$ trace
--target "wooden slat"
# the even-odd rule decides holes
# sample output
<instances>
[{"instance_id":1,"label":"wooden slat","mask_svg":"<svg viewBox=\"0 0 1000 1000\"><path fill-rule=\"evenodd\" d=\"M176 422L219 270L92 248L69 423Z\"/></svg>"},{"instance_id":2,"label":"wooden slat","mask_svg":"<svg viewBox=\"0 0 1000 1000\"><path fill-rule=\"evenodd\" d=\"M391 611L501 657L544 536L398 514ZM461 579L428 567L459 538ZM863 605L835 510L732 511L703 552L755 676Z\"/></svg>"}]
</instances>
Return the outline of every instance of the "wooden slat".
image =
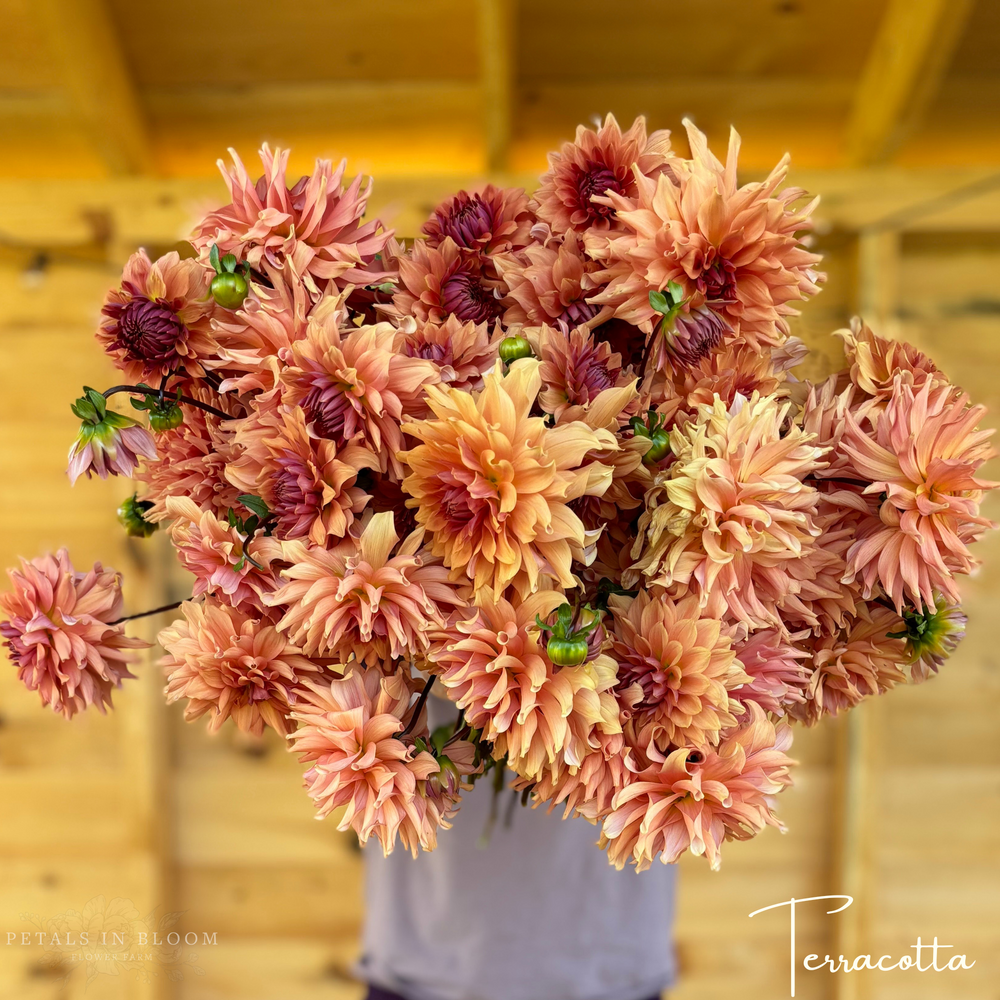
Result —
<instances>
[{"instance_id":1,"label":"wooden slat","mask_svg":"<svg viewBox=\"0 0 1000 1000\"><path fill-rule=\"evenodd\" d=\"M150 155L146 128L117 33L105 0L38 0L37 9L42 16L57 59L56 72L61 74L79 120L112 174L138 174L149 167Z\"/></svg>"},{"instance_id":2,"label":"wooden slat","mask_svg":"<svg viewBox=\"0 0 1000 1000\"><path fill-rule=\"evenodd\" d=\"M901 143L933 95L947 67L973 5L971 0L890 0L857 88L845 141L849 159L855 166L884 162Z\"/></svg>"},{"instance_id":3,"label":"wooden slat","mask_svg":"<svg viewBox=\"0 0 1000 1000\"><path fill-rule=\"evenodd\" d=\"M513 113L515 71L514 26L515 8L513 0L478 0L480 69L487 169L492 172L503 172L508 170Z\"/></svg>"}]
</instances>

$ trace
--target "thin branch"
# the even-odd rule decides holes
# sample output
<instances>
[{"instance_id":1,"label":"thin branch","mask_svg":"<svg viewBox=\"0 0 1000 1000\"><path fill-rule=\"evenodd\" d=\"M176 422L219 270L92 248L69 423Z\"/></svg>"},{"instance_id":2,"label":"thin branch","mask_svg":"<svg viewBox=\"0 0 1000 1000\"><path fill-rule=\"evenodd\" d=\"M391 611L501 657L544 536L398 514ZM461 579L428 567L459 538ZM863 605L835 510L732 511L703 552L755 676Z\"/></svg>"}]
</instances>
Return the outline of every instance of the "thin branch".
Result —
<instances>
[{"instance_id":1,"label":"thin branch","mask_svg":"<svg viewBox=\"0 0 1000 1000\"><path fill-rule=\"evenodd\" d=\"M154 615L163 612L173 610L179 607L185 602L182 600L139 613L122 617L107 624L116 625L124 622Z\"/></svg>"},{"instance_id":2,"label":"thin branch","mask_svg":"<svg viewBox=\"0 0 1000 1000\"><path fill-rule=\"evenodd\" d=\"M419 697L414 709L413 715L404 730L394 738L401 739L409 734L414 728L426 702L437 675L432 674L428 679Z\"/></svg>"},{"instance_id":3,"label":"thin branch","mask_svg":"<svg viewBox=\"0 0 1000 1000\"><path fill-rule=\"evenodd\" d=\"M226 420L239 418L222 410L182 394L179 397L181 402L201 409ZM118 385L104 391L102 395L106 398L118 393L127 392L138 395L155 395L155 390L145 389L135 385Z\"/></svg>"}]
</instances>

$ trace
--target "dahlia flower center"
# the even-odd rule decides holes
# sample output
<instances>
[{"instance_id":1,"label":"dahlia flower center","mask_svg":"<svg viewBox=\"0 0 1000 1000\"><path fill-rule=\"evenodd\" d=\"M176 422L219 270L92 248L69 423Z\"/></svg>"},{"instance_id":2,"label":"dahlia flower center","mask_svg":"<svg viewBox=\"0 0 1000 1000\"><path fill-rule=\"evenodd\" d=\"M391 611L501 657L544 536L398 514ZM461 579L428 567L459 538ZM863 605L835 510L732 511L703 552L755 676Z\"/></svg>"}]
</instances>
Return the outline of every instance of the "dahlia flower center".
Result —
<instances>
[{"instance_id":1,"label":"dahlia flower center","mask_svg":"<svg viewBox=\"0 0 1000 1000\"><path fill-rule=\"evenodd\" d=\"M698 288L705 296L707 300L731 302L736 300L736 291L735 266L729 261L721 257L715 259L712 264L703 271L696 283Z\"/></svg>"},{"instance_id":2,"label":"dahlia flower center","mask_svg":"<svg viewBox=\"0 0 1000 1000\"><path fill-rule=\"evenodd\" d=\"M564 323L571 328L587 322L595 317L600 310L599 306L586 302L582 298L569 304L556 322Z\"/></svg>"},{"instance_id":3,"label":"dahlia flower center","mask_svg":"<svg viewBox=\"0 0 1000 1000\"><path fill-rule=\"evenodd\" d=\"M163 362L173 358L177 344L184 338L185 327L177 315L166 305L141 297L136 297L127 303L121 312L118 322L116 345L124 348L131 357L147 361Z\"/></svg>"},{"instance_id":4,"label":"dahlia flower center","mask_svg":"<svg viewBox=\"0 0 1000 1000\"><path fill-rule=\"evenodd\" d=\"M443 514L452 524L464 526L476 519L476 512L473 508L468 491L464 486L456 485L447 486L441 495L441 509Z\"/></svg>"},{"instance_id":5,"label":"dahlia flower center","mask_svg":"<svg viewBox=\"0 0 1000 1000\"><path fill-rule=\"evenodd\" d=\"M602 196L610 190L623 195L624 189L613 171L604 164L593 163L585 170L577 169L576 184L580 205L592 218L606 219L611 217L615 210L610 206L596 203L591 200L595 196Z\"/></svg>"},{"instance_id":6,"label":"dahlia flower center","mask_svg":"<svg viewBox=\"0 0 1000 1000\"><path fill-rule=\"evenodd\" d=\"M489 208L478 195L473 195L462 203L457 202L448 217L441 220L442 237L451 237L458 246L467 249L476 249L480 239L489 236L492 230L493 218Z\"/></svg>"},{"instance_id":7,"label":"dahlia flower center","mask_svg":"<svg viewBox=\"0 0 1000 1000\"><path fill-rule=\"evenodd\" d=\"M443 282L441 290L441 302L445 309L464 322L472 321L478 323L495 321L499 316L502 308L500 303L491 290L480 283L473 275L460 271Z\"/></svg>"},{"instance_id":8,"label":"dahlia flower center","mask_svg":"<svg viewBox=\"0 0 1000 1000\"><path fill-rule=\"evenodd\" d=\"M313 386L302 400L301 406L315 433L321 437L342 443L345 437L345 425L351 405L345 394L332 384Z\"/></svg>"},{"instance_id":9,"label":"dahlia flower center","mask_svg":"<svg viewBox=\"0 0 1000 1000\"><path fill-rule=\"evenodd\" d=\"M619 664L618 679L619 687L624 689L638 683L642 691L642 699L635 707L639 709L649 709L661 704L666 700L674 700L681 685L681 672L678 666L669 664L661 664L651 661L645 660L640 662L628 661Z\"/></svg>"},{"instance_id":10,"label":"dahlia flower center","mask_svg":"<svg viewBox=\"0 0 1000 1000\"><path fill-rule=\"evenodd\" d=\"M321 495L304 466L297 462L282 464L272 482L271 490L272 510L276 518L279 530L284 534L293 533L310 519L314 517L322 505Z\"/></svg>"}]
</instances>

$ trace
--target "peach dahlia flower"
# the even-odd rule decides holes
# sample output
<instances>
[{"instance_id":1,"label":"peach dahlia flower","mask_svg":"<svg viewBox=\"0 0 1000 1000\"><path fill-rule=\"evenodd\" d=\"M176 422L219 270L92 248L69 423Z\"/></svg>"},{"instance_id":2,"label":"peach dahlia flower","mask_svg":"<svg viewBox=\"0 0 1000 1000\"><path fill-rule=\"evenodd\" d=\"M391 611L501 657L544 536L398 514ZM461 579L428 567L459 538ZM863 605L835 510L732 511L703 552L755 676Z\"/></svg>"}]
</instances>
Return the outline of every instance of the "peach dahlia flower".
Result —
<instances>
[{"instance_id":1,"label":"peach dahlia flower","mask_svg":"<svg viewBox=\"0 0 1000 1000\"><path fill-rule=\"evenodd\" d=\"M571 563L575 551L581 551L586 541L583 524L567 504L581 496L602 494L611 482L611 469L585 458L592 449L617 449L615 437L607 430L594 430L580 421L548 429L542 417L530 414L542 384L538 360L525 359L514 362L505 377L499 365L486 377L483 391L473 394L431 385L425 390L433 418L403 424L403 430L421 443L400 455L410 470L403 483L419 523L431 532L430 547L452 570L463 571L478 589L487 585L500 594L512 583L523 596L538 588L540 578L549 577L563 587L574 587Z\"/></svg>"},{"instance_id":2,"label":"peach dahlia flower","mask_svg":"<svg viewBox=\"0 0 1000 1000\"><path fill-rule=\"evenodd\" d=\"M529 208L528 198L523 189L500 188L488 183L480 192L471 193L461 190L437 206L422 230L430 246L436 246L449 237L463 252L475 254L491 254L524 248L531 242L530 233L534 218Z\"/></svg>"},{"instance_id":3,"label":"peach dahlia flower","mask_svg":"<svg viewBox=\"0 0 1000 1000\"><path fill-rule=\"evenodd\" d=\"M755 628L778 623L776 608L794 587L786 565L807 553L820 531L814 521L820 494L802 481L819 466L824 450L813 443L812 436L794 426L784 429L791 404L755 395L728 410L721 400L699 409L696 421L673 429L670 438L675 461L657 479L647 497L632 555L635 561L622 578L628 588L644 577L679 597L691 589L712 616L730 616Z\"/></svg>"},{"instance_id":4,"label":"peach dahlia flower","mask_svg":"<svg viewBox=\"0 0 1000 1000\"><path fill-rule=\"evenodd\" d=\"M400 351L408 357L424 360L433 365L436 375L434 381L447 384L454 388L468 391L481 390L485 373L493 368L498 358L498 347L502 334L491 338L487 323L462 322L452 314L442 324L429 321L418 324L412 317L405 317L399 325L401 336ZM408 415L416 415L410 409Z\"/></svg>"},{"instance_id":5,"label":"peach dahlia flower","mask_svg":"<svg viewBox=\"0 0 1000 1000\"><path fill-rule=\"evenodd\" d=\"M66 548L31 561L21 560L21 570L8 570L14 590L0 595L0 613L7 618L0 622L0 633L20 681L40 694L43 703L68 719L93 704L103 713L112 703L111 692L123 679L135 676L128 671L129 650L147 647L149 643L125 636L124 624L115 624L122 614L121 575L97 563L86 573L75 571Z\"/></svg>"},{"instance_id":6,"label":"peach dahlia flower","mask_svg":"<svg viewBox=\"0 0 1000 1000\"><path fill-rule=\"evenodd\" d=\"M536 214L558 234L569 230L584 231L589 229L606 230L617 228L613 208L602 198L609 192L629 197L635 193L635 174L654 178L672 161L668 131L656 131L647 137L645 119L640 116L624 134L613 115L608 114L603 124L595 130L578 126L574 142L565 142L559 151L548 154L549 171L543 175L534 196Z\"/></svg>"},{"instance_id":7,"label":"peach dahlia flower","mask_svg":"<svg viewBox=\"0 0 1000 1000\"><path fill-rule=\"evenodd\" d=\"M343 537L366 503L366 493L355 484L361 469L377 467L378 459L370 450L353 443L338 448L334 441L312 438L307 429L307 417L302 408L284 406L272 412L257 412L241 423L234 440L240 455L226 467L226 477L240 492L262 497L275 521L275 531L280 539L307 538L316 545L324 545L328 536Z\"/></svg>"},{"instance_id":8,"label":"peach dahlia flower","mask_svg":"<svg viewBox=\"0 0 1000 1000\"><path fill-rule=\"evenodd\" d=\"M284 403L300 406L305 412L311 435L336 442L339 448L351 443L369 447L375 459L375 467L399 477L404 471L396 455L403 444L400 421L420 407L422 386L437 378L434 364L402 354L403 335L386 322L342 332L334 316L324 322L311 323L306 337L291 347L287 357L288 366L280 373Z\"/></svg>"},{"instance_id":9,"label":"peach dahlia flower","mask_svg":"<svg viewBox=\"0 0 1000 1000\"><path fill-rule=\"evenodd\" d=\"M215 355L217 347L209 324L215 303L208 291L212 272L195 260L181 258L174 250L152 263L145 250L141 249L130 257L124 268L120 288L111 290L105 299L97 339L131 384L142 381L157 382L164 375L181 368L191 375L201 375L203 360Z\"/></svg>"},{"instance_id":10,"label":"peach dahlia flower","mask_svg":"<svg viewBox=\"0 0 1000 1000\"><path fill-rule=\"evenodd\" d=\"M954 575L968 573L978 564L967 548L993 523L978 514L983 492L998 485L976 477L979 467L995 453L987 442L993 431L976 429L986 410L981 406L973 407L949 385L936 386L928 379L919 390L897 377L891 397L870 434L847 412L843 448L862 477L872 483L863 493L883 497L877 517L866 521L847 555L848 568L847 581L861 578L867 598L879 584L900 611L908 600L918 609L935 606L935 592L939 592L955 604L960 598Z\"/></svg>"},{"instance_id":11,"label":"peach dahlia flower","mask_svg":"<svg viewBox=\"0 0 1000 1000\"><path fill-rule=\"evenodd\" d=\"M209 713L209 730L216 731L230 717L241 731L260 736L266 724L284 736L294 728L288 716L289 706L295 702L295 688L302 678L316 673L321 668L306 658L268 621L208 598L202 603L185 602L181 607L182 617L160 632L157 639L167 653L160 661L167 675L167 703L187 699L185 718L188 722Z\"/></svg>"},{"instance_id":12,"label":"peach dahlia flower","mask_svg":"<svg viewBox=\"0 0 1000 1000\"><path fill-rule=\"evenodd\" d=\"M291 735L291 747L309 767L305 774L306 789L321 818L338 808L346 809L337 827L341 832L352 828L363 845L374 834L386 855L393 851L397 837L415 858L420 847L432 847L439 815L436 809L429 809L424 787L427 780L441 770L431 753L415 751L413 744L396 737L403 729L412 693L402 673L385 675L376 670L349 665L343 678L304 689L291 714L298 727Z\"/></svg>"},{"instance_id":13,"label":"peach dahlia flower","mask_svg":"<svg viewBox=\"0 0 1000 1000\"><path fill-rule=\"evenodd\" d=\"M860 607L857 618L832 634L819 637L806 647L812 651L812 673L805 691L805 703L790 706L789 715L811 726L825 715L834 715L853 707L865 697L880 694L907 679L903 668L909 663L906 641L893 634L905 631L904 623L892 609L875 604Z\"/></svg>"},{"instance_id":14,"label":"peach dahlia flower","mask_svg":"<svg viewBox=\"0 0 1000 1000\"><path fill-rule=\"evenodd\" d=\"M658 317L649 303L649 289L664 291L672 280L681 284L692 311L706 305L719 315L738 337L758 349L778 345L788 334L787 316L797 314L791 303L816 294L821 276L815 269L821 257L804 249L799 234L808 228L815 201L800 210L790 207L805 194L794 187L777 192L788 171L787 155L764 181L737 186L736 176L739 136L732 130L727 161L724 166L708 149L706 136L685 120L692 153L692 160L671 159L670 167L653 178L636 171L636 195L608 194L626 235L609 238L596 231L587 235L588 252L607 263L608 287L592 301L615 306L616 315L649 331Z\"/></svg>"},{"instance_id":15,"label":"peach dahlia flower","mask_svg":"<svg viewBox=\"0 0 1000 1000\"><path fill-rule=\"evenodd\" d=\"M758 705L750 704L750 720L726 736L717 749L680 748L666 755L657 754L650 766L640 771L615 796L613 810L604 822L601 841L615 867L621 870L630 859L639 871L647 869L658 854L662 863L673 863L688 849L695 855L706 855L714 871L720 867L720 847L725 840L748 840L769 825L784 829L773 814L773 795L792 782L788 771L793 762L785 752L791 746L791 729L782 724L775 728Z\"/></svg>"},{"instance_id":16,"label":"peach dahlia flower","mask_svg":"<svg viewBox=\"0 0 1000 1000\"><path fill-rule=\"evenodd\" d=\"M245 611L260 610L265 606L264 596L274 590L277 581L269 565L280 552L280 544L274 539L259 535L247 540L237 529L209 512L200 510L190 497L170 496L165 501L166 515L171 521L169 533L181 564L195 576L192 594L196 597L206 593L224 596L228 603Z\"/></svg>"},{"instance_id":17,"label":"peach dahlia flower","mask_svg":"<svg viewBox=\"0 0 1000 1000\"><path fill-rule=\"evenodd\" d=\"M217 244L220 254L232 253L259 271L269 268L284 274L286 283L292 284L292 272L300 278L314 297L330 285L343 289L347 284L377 283L387 276L376 259L393 234L383 229L378 220L362 224L372 183L364 187L360 174L344 187L345 160L334 170L330 161L317 159L314 171L289 187L286 178L289 150L271 150L266 142L259 151L265 172L255 183L233 148L229 150L234 165L230 171L220 159L219 167L233 200L230 204L207 214L197 228L191 241L206 261L212 245Z\"/></svg>"},{"instance_id":18,"label":"peach dahlia flower","mask_svg":"<svg viewBox=\"0 0 1000 1000\"><path fill-rule=\"evenodd\" d=\"M550 661L541 642L535 616L545 618L566 600L562 594L544 589L514 604L485 587L479 594L481 603L466 620L461 611L443 638L436 644L430 656L433 669L449 696L464 712L467 723L482 731L482 738L492 743L496 757L507 755L509 766L523 777L538 778L546 766L557 764L579 765L588 749L587 738L596 725L609 733L620 731L614 699L608 692L614 684L614 662L604 655L579 667L556 667Z\"/></svg>"},{"instance_id":19,"label":"peach dahlia flower","mask_svg":"<svg viewBox=\"0 0 1000 1000\"><path fill-rule=\"evenodd\" d=\"M444 625L444 615L462 602L448 578L448 571L434 559L420 553L422 531L414 532L399 545L391 511L372 515L358 537L349 536L330 549L295 541L282 543L281 550L288 567L280 572L285 581L267 602L284 613L277 627L284 631L310 655L334 656L346 661L353 655L361 662L374 666L396 656L411 659L429 647L431 631Z\"/></svg>"},{"instance_id":20,"label":"peach dahlia flower","mask_svg":"<svg viewBox=\"0 0 1000 1000\"><path fill-rule=\"evenodd\" d=\"M716 617L704 617L694 594L676 602L663 595L653 596L642 590L634 599L611 598L615 633L610 653L618 665L616 694L625 719L631 719L644 747L651 743L660 747L718 744L720 731L735 724L736 703L729 692L750 680L735 657L730 633Z\"/></svg>"}]
</instances>

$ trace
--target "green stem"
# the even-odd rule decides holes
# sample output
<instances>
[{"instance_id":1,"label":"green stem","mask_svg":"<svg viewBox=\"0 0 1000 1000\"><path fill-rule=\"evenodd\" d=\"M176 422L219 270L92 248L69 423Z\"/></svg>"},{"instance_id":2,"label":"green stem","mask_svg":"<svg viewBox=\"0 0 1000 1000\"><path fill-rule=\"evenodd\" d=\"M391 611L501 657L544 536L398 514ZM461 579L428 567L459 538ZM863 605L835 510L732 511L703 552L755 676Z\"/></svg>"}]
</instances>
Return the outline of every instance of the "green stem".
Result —
<instances>
[{"instance_id":1,"label":"green stem","mask_svg":"<svg viewBox=\"0 0 1000 1000\"><path fill-rule=\"evenodd\" d=\"M237 418L229 413L183 394L179 397L181 402L201 409L226 420ZM135 385L117 385L104 391L103 395L106 399L117 393L128 392L138 395L155 395L155 390L145 389Z\"/></svg>"}]
</instances>

